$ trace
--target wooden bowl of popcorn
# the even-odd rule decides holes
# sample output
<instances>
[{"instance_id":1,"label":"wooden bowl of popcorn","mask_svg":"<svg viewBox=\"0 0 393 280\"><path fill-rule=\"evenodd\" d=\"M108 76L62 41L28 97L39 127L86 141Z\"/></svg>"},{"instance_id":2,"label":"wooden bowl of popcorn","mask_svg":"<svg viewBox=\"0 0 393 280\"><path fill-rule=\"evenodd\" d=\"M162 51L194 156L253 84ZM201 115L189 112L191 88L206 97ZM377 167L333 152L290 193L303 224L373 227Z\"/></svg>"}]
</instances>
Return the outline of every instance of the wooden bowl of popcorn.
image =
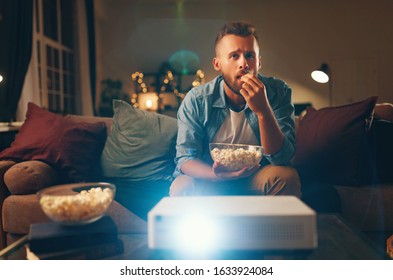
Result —
<instances>
[{"instance_id":1,"label":"wooden bowl of popcorn","mask_svg":"<svg viewBox=\"0 0 393 280\"><path fill-rule=\"evenodd\" d=\"M261 161L263 154L263 147L261 146L241 144L214 143L213 143L209 143L210 153L213 160L223 166L225 170L230 171L237 171L242 169L245 167L250 168L256 165Z\"/></svg>"},{"instance_id":2,"label":"wooden bowl of popcorn","mask_svg":"<svg viewBox=\"0 0 393 280\"><path fill-rule=\"evenodd\" d=\"M47 188L42 190L37 193L40 205L44 213L53 221L66 225L78 225L91 223L101 218L109 207L114 198L116 190L115 185L108 183L99 182L95 183L81 183L60 185Z\"/></svg>"}]
</instances>

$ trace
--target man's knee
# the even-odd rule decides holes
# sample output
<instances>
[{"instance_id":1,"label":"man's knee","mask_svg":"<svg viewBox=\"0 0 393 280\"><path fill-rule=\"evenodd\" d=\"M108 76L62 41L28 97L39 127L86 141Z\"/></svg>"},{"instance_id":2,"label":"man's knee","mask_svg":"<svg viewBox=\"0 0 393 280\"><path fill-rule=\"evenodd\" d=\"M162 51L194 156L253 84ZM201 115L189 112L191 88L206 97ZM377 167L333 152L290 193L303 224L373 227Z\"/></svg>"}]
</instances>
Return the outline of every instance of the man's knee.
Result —
<instances>
[{"instance_id":1,"label":"man's knee","mask_svg":"<svg viewBox=\"0 0 393 280\"><path fill-rule=\"evenodd\" d=\"M186 175L179 175L179 176L175 178L170 187L169 195L172 196L185 196L191 194L194 189L194 182L193 178Z\"/></svg>"},{"instance_id":2,"label":"man's knee","mask_svg":"<svg viewBox=\"0 0 393 280\"><path fill-rule=\"evenodd\" d=\"M286 166L281 166L267 165L255 175L253 179L253 186L266 195L293 195L301 198L301 185L299 176L297 172L294 168Z\"/></svg>"}]
</instances>

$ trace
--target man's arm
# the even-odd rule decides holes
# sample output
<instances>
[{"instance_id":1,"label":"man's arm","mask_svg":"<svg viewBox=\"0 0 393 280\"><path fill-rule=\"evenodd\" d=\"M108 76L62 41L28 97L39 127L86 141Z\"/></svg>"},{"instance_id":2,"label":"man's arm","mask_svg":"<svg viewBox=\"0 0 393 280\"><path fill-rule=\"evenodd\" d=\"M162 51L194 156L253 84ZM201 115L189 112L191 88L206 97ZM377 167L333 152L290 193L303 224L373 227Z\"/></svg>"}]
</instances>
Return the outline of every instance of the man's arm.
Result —
<instances>
[{"instance_id":1,"label":"man's arm","mask_svg":"<svg viewBox=\"0 0 393 280\"><path fill-rule=\"evenodd\" d=\"M280 106L282 106L275 115L267 97L266 87L258 77L251 74L247 74L241 78L244 83L241 92L249 107L257 116L260 134L261 144L264 148L264 153L270 157L270 161L275 164L288 164L294 153L295 148L294 143L294 136L292 114L293 112L290 98L291 96L291 92L280 92L282 100ZM291 89L283 87L283 91ZM279 114L279 120L277 120L277 114Z\"/></svg>"}]
</instances>

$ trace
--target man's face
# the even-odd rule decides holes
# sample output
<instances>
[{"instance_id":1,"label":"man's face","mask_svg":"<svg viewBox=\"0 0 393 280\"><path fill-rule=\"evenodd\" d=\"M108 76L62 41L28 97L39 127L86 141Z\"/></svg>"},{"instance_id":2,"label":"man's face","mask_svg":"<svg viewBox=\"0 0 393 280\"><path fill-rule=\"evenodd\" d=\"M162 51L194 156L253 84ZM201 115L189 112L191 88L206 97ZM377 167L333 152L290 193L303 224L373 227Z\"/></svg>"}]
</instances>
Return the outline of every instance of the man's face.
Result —
<instances>
[{"instance_id":1,"label":"man's face","mask_svg":"<svg viewBox=\"0 0 393 280\"><path fill-rule=\"evenodd\" d=\"M225 84L236 94L240 94L240 90L243 82L239 79L244 75L248 73L256 74L261 67L261 58L259 55L259 47L256 39L252 36L243 37L235 35L226 35L219 42L216 47L216 56L213 60L213 65L216 70L221 72L223 76Z\"/></svg>"}]
</instances>

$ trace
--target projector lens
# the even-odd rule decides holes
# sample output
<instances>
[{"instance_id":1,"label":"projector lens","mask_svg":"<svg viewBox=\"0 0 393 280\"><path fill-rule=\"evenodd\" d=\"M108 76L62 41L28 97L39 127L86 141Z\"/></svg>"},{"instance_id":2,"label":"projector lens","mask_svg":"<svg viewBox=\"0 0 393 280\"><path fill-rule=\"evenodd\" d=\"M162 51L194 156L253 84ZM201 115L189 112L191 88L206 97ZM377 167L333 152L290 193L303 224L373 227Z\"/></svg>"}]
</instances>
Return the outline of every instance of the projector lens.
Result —
<instances>
[{"instance_id":1,"label":"projector lens","mask_svg":"<svg viewBox=\"0 0 393 280\"><path fill-rule=\"evenodd\" d=\"M177 227L175 227L177 244L178 249L183 251L194 252L204 252L212 250L215 244L218 240L218 231L216 226L208 217L200 216L191 216L180 220Z\"/></svg>"}]
</instances>

